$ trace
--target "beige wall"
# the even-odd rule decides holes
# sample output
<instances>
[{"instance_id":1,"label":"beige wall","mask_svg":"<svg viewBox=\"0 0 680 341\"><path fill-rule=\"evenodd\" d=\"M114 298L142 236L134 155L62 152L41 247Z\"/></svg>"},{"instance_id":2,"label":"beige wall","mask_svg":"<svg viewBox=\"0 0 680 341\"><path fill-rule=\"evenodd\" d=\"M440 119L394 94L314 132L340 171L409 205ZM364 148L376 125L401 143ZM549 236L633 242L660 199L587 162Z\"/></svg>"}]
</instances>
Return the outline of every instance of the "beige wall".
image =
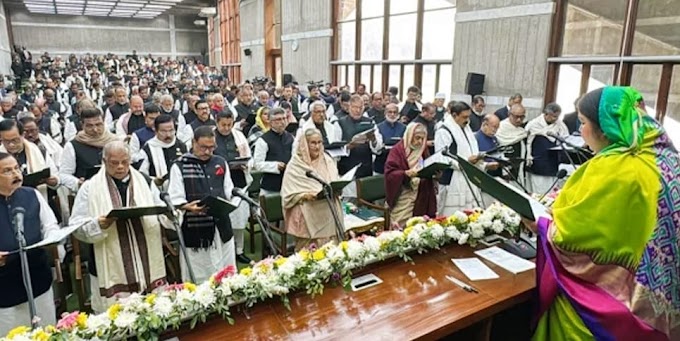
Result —
<instances>
[{"instance_id":1,"label":"beige wall","mask_svg":"<svg viewBox=\"0 0 680 341\"><path fill-rule=\"evenodd\" d=\"M264 0L245 0L240 2L241 52L241 58L242 80L251 79L258 76L263 76L265 72L264 64L265 60L264 41ZM247 56L242 52L246 49L250 49L252 54Z\"/></svg>"},{"instance_id":2,"label":"beige wall","mask_svg":"<svg viewBox=\"0 0 680 341\"><path fill-rule=\"evenodd\" d=\"M487 101L487 112L491 112L504 105L512 94L519 92L525 97L524 104L530 117L538 115L543 104L550 30L554 5L552 1L524 0L483 0L457 0L457 7L452 75L452 98L470 101L470 96L465 94L465 82L468 71L486 75L484 96Z\"/></svg>"},{"instance_id":3,"label":"beige wall","mask_svg":"<svg viewBox=\"0 0 680 341\"><path fill-rule=\"evenodd\" d=\"M321 80L330 81L330 71L332 31L332 0L282 0L282 66L284 74L288 73L293 75L300 85L310 80L317 81ZM293 44L297 44L297 50L293 49Z\"/></svg>"}]
</instances>

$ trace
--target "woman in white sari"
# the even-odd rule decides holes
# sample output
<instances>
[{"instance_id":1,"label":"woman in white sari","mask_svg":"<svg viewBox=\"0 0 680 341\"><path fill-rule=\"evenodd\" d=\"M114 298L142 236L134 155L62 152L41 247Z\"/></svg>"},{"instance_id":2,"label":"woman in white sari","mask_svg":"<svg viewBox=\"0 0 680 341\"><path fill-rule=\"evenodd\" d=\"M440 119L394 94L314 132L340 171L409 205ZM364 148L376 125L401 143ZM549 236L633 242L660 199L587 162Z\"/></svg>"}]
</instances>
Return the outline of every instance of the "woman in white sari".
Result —
<instances>
[{"instance_id":1,"label":"woman in white sari","mask_svg":"<svg viewBox=\"0 0 680 341\"><path fill-rule=\"evenodd\" d=\"M333 215L327 202L324 198L319 199L318 195L322 190L322 185L305 174L310 171L327 183L338 180L338 171L335 161L329 156L324 153L322 136L319 130L313 128L305 130L296 143L297 147L290 161L287 165L283 179L281 193L285 224L287 232L297 238L296 251L313 244L320 245L336 238L336 227ZM341 207L339 199L333 198L337 213L341 214Z\"/></svg>"}]
</instances>

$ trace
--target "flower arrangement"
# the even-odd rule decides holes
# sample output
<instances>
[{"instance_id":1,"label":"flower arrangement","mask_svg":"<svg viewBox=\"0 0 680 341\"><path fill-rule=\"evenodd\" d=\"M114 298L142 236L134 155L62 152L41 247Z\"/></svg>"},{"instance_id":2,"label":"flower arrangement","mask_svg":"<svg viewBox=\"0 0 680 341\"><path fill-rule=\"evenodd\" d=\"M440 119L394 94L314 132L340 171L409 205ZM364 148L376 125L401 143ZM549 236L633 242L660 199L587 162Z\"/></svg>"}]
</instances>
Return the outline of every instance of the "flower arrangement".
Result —
<instances>
[{"instance_id":1,"label":"flower arrangement","mask_svg":"<svg viewBox=\"0 0 680 341\"><path fill-rule=\"evenodd\" d=\"M13 329L1 340L100 340L124 338L134 335L143 340L157 340L159 335L169 328L178 329L184 321L189 321L192 329L199 322L205 322L208 316L216 313L233 325L229 307L241 303L251 306L260 301L278 296L289 310L287 295L290 291L303 290L312 296L322 294L326 284L349 287L352 270L373 262L396 256L409 260L408 252L415 251L421 253L454 242L473 245L486 235L505 231L513 233L520 225L520 217L508 208L499 204L493 204L486 210L477 209L457 212L451 216L434 218L422 217L411 218L403 231L395 230L383 232L374 237L365 235L335 244L331 243L300 251L288 257L267 258L238 272L234 267L230 266L215 274L207 281L201 284L186 283L170 285L146 295L133 294L126 298L121 299L104 313L90 315L78 312L64 314L56 325L33 329L22 326Z\"/></svg>"}]
</instances>

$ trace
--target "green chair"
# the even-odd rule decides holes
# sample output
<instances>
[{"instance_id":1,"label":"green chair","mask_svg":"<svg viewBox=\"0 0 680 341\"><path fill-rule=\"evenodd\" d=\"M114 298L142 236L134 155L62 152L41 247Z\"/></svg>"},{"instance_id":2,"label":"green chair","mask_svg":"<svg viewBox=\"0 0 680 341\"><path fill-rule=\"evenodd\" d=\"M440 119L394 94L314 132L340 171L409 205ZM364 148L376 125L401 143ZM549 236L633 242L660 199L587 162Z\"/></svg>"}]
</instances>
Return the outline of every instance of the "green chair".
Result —
<instances>
[{"instance_id":1,"label":"green chair","mask_svg":"<svg viewBox=\"0 0 680 341\"><path fill-rule=\"evenodd\" d=\"M362 178L356 180L358 205L382 212L384 216L385 222L384 226L389 229L390 227L390 213L388 207L385 205L376 204L376 201L384 201L386 197L385 190L385 180L384 175L375 175Z\"/></svg>"},{"instance_id":2,"label":"green chair","mask_svg":"<svg viewBox=\"0 0 680 341\"><path fill-rule=\"evenodd\" d=\"M288 255L290 251L294 251L295 245L294 237L289 241L285 227L285 224L282 228L281 224L284 220L281 197L279 193L274 193L272 194L266 194L259 197L260 205L266 216L270 229L273 233L274 241L278 253L284 256ZM263 243L263 258L265 258L266 242L263 235L262 241Z\"/></svg>"},{"instance_id":3,"label":"green chair","mask_svg":"<svg viewBox=\"0 0 680 341\"><path fill-rule=\"evenodd\" d=\"M262 175L264 173L258 172L254 172L250 174L252 175L253 180L247 190L249 197L256 201L258 200ZM262 232L255 229L255 225L257 224L257 220L251 214L249 217L249 223L247 228L247 232L249 233L250 237L249 241L250 251L252 254L255 250L255 235Z\"/></svg>"}]
</instances>

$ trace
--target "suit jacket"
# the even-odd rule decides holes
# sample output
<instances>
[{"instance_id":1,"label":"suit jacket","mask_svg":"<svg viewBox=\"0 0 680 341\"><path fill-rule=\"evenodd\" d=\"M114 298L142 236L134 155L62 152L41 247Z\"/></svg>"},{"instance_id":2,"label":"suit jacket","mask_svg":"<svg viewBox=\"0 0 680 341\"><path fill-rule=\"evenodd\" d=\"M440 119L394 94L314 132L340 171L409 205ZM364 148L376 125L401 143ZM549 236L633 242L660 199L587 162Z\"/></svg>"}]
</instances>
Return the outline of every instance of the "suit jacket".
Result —
<instances>
[{"instance_id":1,"label":"suit jacket","mask_svg":"<svg viewBox=\"0 0 680 341\"><path fill-rule=\"evenodd\" d=\"M563 119L564 124L566 125L570 134L574 134L573 133L578 131L580 125L578 119L577 112L573 112L573 113L566 114Z\"/></svg>"},{"instance_id":2,"label":"suit jacket","mask_svg":"<svg viewBox=\"0 0 680 341\"><path fill-rule=\"evenodd\" d=\"M509 117L509 110L507 106L507 105L500 108L494 113L501 121Z\"/></svg>"}]
</instances>

